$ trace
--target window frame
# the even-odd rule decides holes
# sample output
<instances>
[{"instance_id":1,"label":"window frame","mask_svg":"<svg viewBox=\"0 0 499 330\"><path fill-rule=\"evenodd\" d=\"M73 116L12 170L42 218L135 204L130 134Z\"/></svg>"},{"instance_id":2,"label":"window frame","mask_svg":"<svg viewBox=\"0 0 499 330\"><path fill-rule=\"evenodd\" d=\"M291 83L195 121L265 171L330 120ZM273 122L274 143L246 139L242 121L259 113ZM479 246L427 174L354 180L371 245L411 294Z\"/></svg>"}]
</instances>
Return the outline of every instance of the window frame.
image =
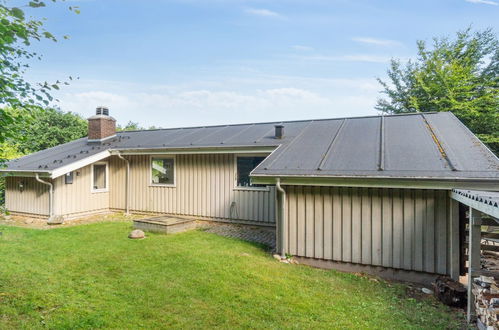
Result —
<instances>
[{"instance_id":1,"label":"window frame","mask_svg":"<svg viewBox=\"0 0 499 330\"><path fill-rule=\"evenodd\" d=\"M90 180L91 192L94 193L104 193L109 191L109 165L107 161L100 161L102 162L97 162L92 164L91 167L91 175ZM105 182L106 186L105 188L97 189L94 188L94 166L96 165L105 165L105 175L106 173Z\"/></svg>"},{"instance_id":2,"label":"window frame","mask_svg":"<svg viewBox=\"0 0 499 330\"><path fill-rule=\"evenodd\" d=\"M252 187L238 186L238 173L237 162L238 158L258 157L262 157L266 158L270 155L265 153L251 154L242 153L238 154L234 154L234 185L233 190L242 191L270 191L270 189L268 185L266 185L262 187Z\"/></svg>"},{"instance_id":3,"label":"window frame","mask_svg":"<svg viewBox=\"0 0 499 330\"><path fill-rule=\"evenodd\" d=\"M149 186L154 187L167 187L172 188L176 187L177 179L177 173L176 166L177 168L176 160L176 156L174 155L150 155L149 160ZM173 184L155 183L153 183L152 169L152 165L153 159L172 159L173 161Z\"/></svg>"}]
</instances>

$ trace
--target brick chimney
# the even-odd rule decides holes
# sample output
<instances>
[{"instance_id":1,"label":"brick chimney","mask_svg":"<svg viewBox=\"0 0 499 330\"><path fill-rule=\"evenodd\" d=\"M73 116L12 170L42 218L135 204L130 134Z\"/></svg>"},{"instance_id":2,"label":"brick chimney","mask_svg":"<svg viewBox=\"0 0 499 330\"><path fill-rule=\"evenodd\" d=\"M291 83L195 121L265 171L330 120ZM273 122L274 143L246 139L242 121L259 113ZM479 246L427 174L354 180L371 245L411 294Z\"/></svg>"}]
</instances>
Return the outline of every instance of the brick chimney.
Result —
<instances>
[{"instance_id":1,"label":"brick chimney","mask_svg":"<svg viewBox=\"0 0 499 330\"><path fill-rule=\"evenodd\" d=\"M106 107L100 106L96 108L96 114L88 119L88 142L99 142L108 138L112 137L116 135L116 121L113 117L109 116L109 109Z\"/></svg>"}]
</instances>

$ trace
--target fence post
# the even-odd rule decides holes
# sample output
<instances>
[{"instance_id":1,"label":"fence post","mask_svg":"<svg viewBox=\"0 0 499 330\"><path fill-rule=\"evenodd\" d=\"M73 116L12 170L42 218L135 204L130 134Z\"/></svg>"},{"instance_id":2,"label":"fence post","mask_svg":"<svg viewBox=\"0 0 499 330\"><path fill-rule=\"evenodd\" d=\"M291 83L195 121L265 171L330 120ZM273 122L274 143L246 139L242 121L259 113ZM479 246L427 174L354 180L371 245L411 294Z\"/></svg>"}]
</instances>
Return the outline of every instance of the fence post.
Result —
<instances>
[{"instance_id":1,"label":"fence post","mask_svg":"<svg viewBox=\"0 0 499 330\"><path fill-rule=\"evenodd\" d=\"M468 291L467 314L467 320L470 324L475 313L474 298L472 291L473 281L473 276L475 276L480 269L480 260L481 256L480 252L481 238L481 212L470 207L469 212L469 239L468 262Z\"/></svg>"}]
</instances>

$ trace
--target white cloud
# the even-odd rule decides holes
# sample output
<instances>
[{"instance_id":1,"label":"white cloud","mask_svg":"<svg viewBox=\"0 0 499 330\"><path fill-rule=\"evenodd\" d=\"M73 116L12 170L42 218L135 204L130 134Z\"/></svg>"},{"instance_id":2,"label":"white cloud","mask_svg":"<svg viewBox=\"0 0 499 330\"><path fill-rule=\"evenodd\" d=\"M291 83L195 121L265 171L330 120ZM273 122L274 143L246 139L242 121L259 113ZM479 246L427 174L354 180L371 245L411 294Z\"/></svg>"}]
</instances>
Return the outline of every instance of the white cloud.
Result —
<instances>
[{"instance_id":1,"label":"white cloud","mask_svg":"<svg viewBox=\"0 0 499 330\"><path fill-rule=\"evenodd\" d=\"M352 38L352 40L360 43L373 45L384 46L394 46L401 45L401 43L397 41L393 40L364 37L354 37L356 38Z\"/></svg>"},{"instance_id":2,"label":"white cloud","mask_svg":"<svg viewBox=\"0 0 499 330\"><path fill-rule=\"evenodd\" d=\"M483 4L492 5L496 6L499 5L497 2L489 0L465 0L466 2L478 4Z\"/></svg>"},{"instance_id":3,"label":"white cloud","mask_svg":"<svg viewBox=\"0 0 499 330\"><path fill-rule=\"evenodd\" d=\"M196 81L192 84L166 85L145 85L123 82L101 81L82 81L67 87L56 96L60 99L59 105L62 110L76 112L86 117L92 116L96 106L103 105L110 107L111 115L115 117L121 125L131 120L145 126L178 127L221 124L338 117L375 114L374 107L379 88L374 79L369 78L355 79L330 79L284 76L262 76L250 78L252 79L228 78L209 82Z\"/></svg>"},{"instance_id":4,"label":"white cloud","mask_svg":"<svg viewBox=\"0 0 499 330\"><path fill-rule=\"evenodd\" d=\"M283 17L278 13L267 9L259 8L249 8L244 11L247 13L253 15L265 17Z\"/></svg>"},{"instance_id":5,"label":"white cloud","mask_svg":"<svg viewBox=\"0 0 499 330\"><path fill-rule=\"evenodd\" d=\"M315 49L312 47L301 45L293 45L292 48L296 50L303 51L311 51Z\"/></svg>"},{"instance_id":6,"label":"white cloud","mask_svg":"<svg viewBox=\"0 0 499 330\"><path fill-rule=\"evenodd\" d=\"M366 54L358 54L354 55L349 55L329 56L321 55L307 56L301 57L306 60L325 61L335 61L358 62L381 63L386 63L390 61L391 57Z\"/></svg>"}]
</instances>

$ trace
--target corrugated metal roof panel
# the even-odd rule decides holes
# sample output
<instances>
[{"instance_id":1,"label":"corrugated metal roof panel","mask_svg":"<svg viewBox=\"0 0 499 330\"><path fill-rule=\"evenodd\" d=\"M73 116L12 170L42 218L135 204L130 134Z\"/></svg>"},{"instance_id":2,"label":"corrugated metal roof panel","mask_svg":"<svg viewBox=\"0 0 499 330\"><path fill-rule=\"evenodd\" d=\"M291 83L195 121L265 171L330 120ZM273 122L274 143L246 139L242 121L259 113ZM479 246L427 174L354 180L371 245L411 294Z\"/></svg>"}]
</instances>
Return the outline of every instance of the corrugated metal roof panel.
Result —
<instances>
[{"instance_id":1,"label":"corrugated metal roof panel","mask_svg":"<svg viewBox=\"0 0 499 330\"><path fill-rule=\"evenodd\" d=\"M324 171L333 171L337 170L341 171L350 170L369 170L376 171L378 167L379 151L380 143L379 139L380 135L380 118L364 118L362 119L350 119L346 120L343 128L339 134L333 148L329 154L321 170Z\"/></svg>"},{"instance_id":2,"label":"corrugated metal roof panel","mask_svg":"<svg viewBox=\"0 0 499 330\"><path fill-rule=\"evenodd\" d=\"M123 132L101 144L88 144L86 139L81 139L9 162L5 171L51 171L91 156L105 150L149 149L166 150L170 148L182 148L262 146L280 147L253 171L253 175L296 176L386 177L455 178L499 178L499 160L463 125L450 113L426 113L405 115L361 117L287 122L263 123ZM284 139L273 138L275 124L284 124Z\"/></svg>"},{"instance_id":3,"label":"corrugated metal roof panel","mask_svg":"<svg viewBox=\"0 0 499 330\"><path fill-rule=\"evenodd\" d=\"M386 171L403 169L408 170L425 170L427 171L450 170L450 168L443 158L429 131L423 119L420 115L407 116L389 117L385 118L385 169Z\"/></svg>"}]
</instances>

